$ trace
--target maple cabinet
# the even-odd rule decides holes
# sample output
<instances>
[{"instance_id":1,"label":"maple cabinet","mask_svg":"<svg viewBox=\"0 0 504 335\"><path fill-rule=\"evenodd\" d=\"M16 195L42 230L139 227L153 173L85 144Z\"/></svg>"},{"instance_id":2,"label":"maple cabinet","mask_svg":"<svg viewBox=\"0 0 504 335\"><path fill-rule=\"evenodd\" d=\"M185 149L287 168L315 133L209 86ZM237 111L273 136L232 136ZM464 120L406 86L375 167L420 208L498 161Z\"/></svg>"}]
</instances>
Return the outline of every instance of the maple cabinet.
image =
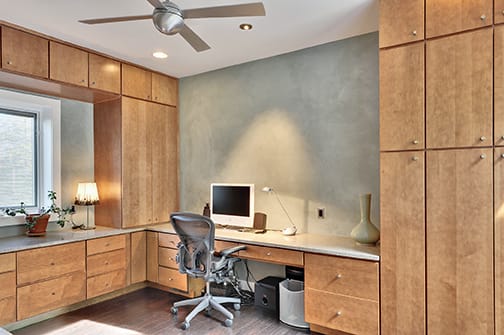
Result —
<instances>
[{"instance_id":1,"label":"maple cabinet","mask_svg":"<svg viewBox=\"0 0 504 335\"><path fill-rule=\"evenodd\" d=\"M15 253L0 254L0 325L11 323L16 321L16 258Z\"/></svg>"},{"instance_id":2,"label":"maple cabinet","mask_svg":"<svg viewBox=\"0 0 504 335\"><path fill-rule=\"evenodd\" d=\"M98 89L118 94L121 94L121 66L120 62L106 57L90 53L89 56L89 87L91 88Z\"/></svg>"},{"instance_id":3,"label":"maple cabinet","mask_svg":"<svg viewBox=\"0 0 504 335\"><path fill-rule=\"evenodd\" d=\"M494 142L496 146L504 146L504 25L496 26L494 30Z\"/></svg>"},{"instance_id":4,"label":"maple cabinet","mask_svg":"<svg viewBox=\"0 0 504 335\"><path fill-rule=\"evenodd\" d=\"M492 25L493 9L493 0L452 0L448 1L430 0L425 0L426 20L426 37L428 38L482 27Z\"/></svg>"},{"instance_id":5,"label":"maple cabinet","mask_svg":"<svg viewBox=\"0 0 504 335\"><path fill-rule=\"evenodd\" d=\"M122 63L122 94L128 96L146 100L151 100L152 95L151 76L151 72L147 70L137 67Z\"/></svg>"},{"instance_id":6,"label":"maple cabinet","mask_svg":"<svg viewBox=\"0 0 504 335\"><path fill-rule=\"evenodd\" d=\"M176 106L178 98L178 89L177 80L173 78L156 73L152 73L152 100L161 103Z\"/></svg>"},{"instance_id":7,"label":"maple cabinet","mask_svg":"<svg viewBox=\"0 0 504 335\"><path fill-rule=\"evenodd\" d=\"M130 272L130 279L131 284L142 282L146 280L147 262L147 232L143 231L131 233L131 249Z\"/></svg>"},{"instance_id":8,"label":"maple cabinet","mask_svg":"<svg viewBox=\"0 0 504 335\"><path fill-rule=\"evenodd\" d=\"M428 334L494 334L493 263L493 149L466 149L464 150L427 151L427 297L428 304L427 308Z\"/></svg>"},{"instance_id":9,"label":"maple cabinet","mask_svg":"<svg viewBox=\"0 0 504 335\"><path fill-rule=\"evenodd\" d=\"M504 23L504 0L495 0L494 3L494 23L497 24Z\"/></svg>"},{"instance_id":10,"label":"maple cabinet","mask_svg":"<svg viewBox=\"0 0 504 335\"><path fill-rule=\"evenodd\" d=\"M380 147L381 151L395 150L420 149L424 147L424 43L409 45L380 51Z\"/></svg>"},{"instance_id":11,"label":"maple cabinet","mask_svg":"<svg viewBox=\"0 0 504 335\"><path fill-rule=\"evenodd\" d=\"M398 0L383 0L379 2L380 6L379 33L379 44L380 48L392 46L416 41L424 39L424 0L414 0L410 1Z\"/></svg>"},{"instance_id":12,"label":"maple cabinet","mask_svg":"<svg viewBox=\"0 0 504 335\"><path fill-rule=\"evenodd\" d=\"M380 250L381 302L381 320L382 334L401 334L422 335L426 333L425 326L426 318L425 303L425 235L424 176L425 160L423 151L417 152L380 153L380 187L381 191L380 212L381 246Z\"/></svg>"},{"instance_id":13,"label":"maple cabinet","mask_svg":"<svg viewBox=\"0 0 504 335\"><path fill-rule=\"evenodd\" d=\"M504 148L496 148L494 155L494 216L495 220L494 225L495 255L494 253L495 275L495 331L496 335L504 335Z\"/></svg>"},{"instance_id":14,"label":"maple cabinet","mask_svg":"<svg viewBox=\"0 0 504 335\"><path fill-rule=\"evenodd\" d=\"M485 29L427 41L426 50L426 110L427 148L437 148L484 146L492 145L492 63L493 59L492 44L492 29Z\"/></svg>"},{"instance_id":15,"label":"maple cabinet","mask_svg":"<svg viewBox=\"0 0 504 335\"><path fill-rule=\"evenodd\" d=\"M31 34L4 26L1 26L1 36L2 68L8 70L18 72L38 77L48 78L49 72L49 40Z\"/></svg>"},{"instance_id":16,"label":"maple cabinet","mask_svg":"<svg viewBox=\"0 0 504 335\"><path fill-rule=\"evenodd\" d=\"M50 40L50 79L72 84L87 87L88 85L88 53L82 50Z\"/></svg>"}]
</instances>

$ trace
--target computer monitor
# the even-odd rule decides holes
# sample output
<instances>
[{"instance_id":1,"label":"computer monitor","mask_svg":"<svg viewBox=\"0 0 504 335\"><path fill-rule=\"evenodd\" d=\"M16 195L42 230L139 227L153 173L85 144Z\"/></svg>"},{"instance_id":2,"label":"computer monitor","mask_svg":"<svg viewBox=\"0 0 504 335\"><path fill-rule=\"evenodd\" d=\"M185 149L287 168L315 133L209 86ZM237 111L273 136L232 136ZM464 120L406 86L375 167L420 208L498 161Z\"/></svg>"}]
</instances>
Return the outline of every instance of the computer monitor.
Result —
<instances>
[{"instance_id":1,"label":"computer monitor","mask_svg":"<svg viewBox=\"0 0 504 335\"><path fill-rule=\"evenodd\" d=\"M210 205L211 219L217 224L252 228L254 221L254 184L237 184L213 183L211 186L211 200Z\"/></svg>"}]
</instances>

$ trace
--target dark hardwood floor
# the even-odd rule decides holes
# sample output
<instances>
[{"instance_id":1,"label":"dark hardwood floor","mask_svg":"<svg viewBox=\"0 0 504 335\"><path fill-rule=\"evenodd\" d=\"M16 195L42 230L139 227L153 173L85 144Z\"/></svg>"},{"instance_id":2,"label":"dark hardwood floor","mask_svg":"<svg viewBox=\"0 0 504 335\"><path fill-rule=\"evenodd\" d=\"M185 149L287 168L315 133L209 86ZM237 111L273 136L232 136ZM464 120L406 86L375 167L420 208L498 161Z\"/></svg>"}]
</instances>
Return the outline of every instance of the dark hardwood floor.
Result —
<instances>
[{"instance_id":1,"label":"dark hardwood floor","mask_svg":"<svg viewBox=\"0 0 504 335\"><path fill-rule=\"evenodd\" d=\"M194 318L189 329L184 331L180 329L180 324L190 311L192 307L181 307L177 317L171 314L170 309L173 302L184 299L185 298L152 288L145 288L126 295L77 310L12 332L17 335L152 335L159 334L168 335L172 334L197 335L225 335L229 334L252 335L304 335L308 332L291 328L281 323L273 316L257 310L252 306L243 306L239 312L234 312L235 317L233 326L229 328L222 325L225 317L216 311L212 311L209 317L202 312Z\"/></svg>"}]
</instances>

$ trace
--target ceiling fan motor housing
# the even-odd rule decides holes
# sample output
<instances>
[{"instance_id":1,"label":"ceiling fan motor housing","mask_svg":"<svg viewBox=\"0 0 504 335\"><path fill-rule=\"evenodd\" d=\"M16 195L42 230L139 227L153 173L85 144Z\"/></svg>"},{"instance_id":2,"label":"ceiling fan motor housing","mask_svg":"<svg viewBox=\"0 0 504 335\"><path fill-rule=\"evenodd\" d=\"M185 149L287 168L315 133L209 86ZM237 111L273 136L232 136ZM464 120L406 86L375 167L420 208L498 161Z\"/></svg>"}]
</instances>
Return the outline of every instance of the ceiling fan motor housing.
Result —
<instances>
[{"instance_id":1,"label":"ceiling fan motor housing","mask_svg":"<svg viewBox=\"0 0 504 335\"><path fill-rule=\"evenodd\" d=\"M155 26L160 32L168 35L172 35L176 34L180 32L184 25L184 19L181 11L179 7L173 3L167 1L164 4L165 8L155 8L153 14L152 19Z\"/></svg>"}]
</instances>

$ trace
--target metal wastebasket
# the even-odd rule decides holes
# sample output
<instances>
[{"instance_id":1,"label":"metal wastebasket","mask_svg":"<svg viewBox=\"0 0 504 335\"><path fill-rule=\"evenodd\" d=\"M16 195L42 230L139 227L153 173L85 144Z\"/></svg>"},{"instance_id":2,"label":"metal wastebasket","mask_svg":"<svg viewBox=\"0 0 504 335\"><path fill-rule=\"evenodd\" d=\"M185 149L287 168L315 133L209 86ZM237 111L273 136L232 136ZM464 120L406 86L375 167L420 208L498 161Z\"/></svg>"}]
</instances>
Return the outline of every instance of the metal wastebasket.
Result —
<instances>
[{"instance_id":1,"label":"metal wastebasket","mask_svg":"<svg viewBox=\"0 0 504 335\"><path fill-rule=\"evenodd\" d=\"M305 322L304 317L304 281L287 279L279 283L279 299L280 301L279 306L280 314L279 312L280 321L288 325L300 328L309 328L309 324Z\"/></svg>"}]
</instances>

